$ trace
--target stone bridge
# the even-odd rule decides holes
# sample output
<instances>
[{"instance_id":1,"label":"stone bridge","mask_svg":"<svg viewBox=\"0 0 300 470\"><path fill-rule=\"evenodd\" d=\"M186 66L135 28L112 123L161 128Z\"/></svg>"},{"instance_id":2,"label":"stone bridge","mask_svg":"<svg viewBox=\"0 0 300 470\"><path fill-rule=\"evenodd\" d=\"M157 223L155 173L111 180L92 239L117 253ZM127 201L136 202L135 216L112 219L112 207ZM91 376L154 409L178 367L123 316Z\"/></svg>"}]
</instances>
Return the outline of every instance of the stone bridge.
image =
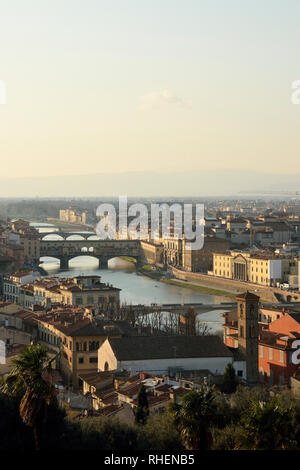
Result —
<instances>
[{"instance_id":1,"label":"stone bridge","mask_svg":"<svg viewBox=\"0 0 300 470\"><path fill-rule=\"evenodd\" d=\"M41 240L40 245L40 257L53 257L59 260L61 269L67 269L69 261L74 258L80 256L91 256L99 259L99 268L107 268L109 259L122 256L128 256L140 261L141 253L140 240Z\"/></svg>"},{"instance_id":2,"label":"stone bridge","mask_svg":"<svg viewBox=\"0 0 300 470\"><path fill-rule=\"evenodd\" d=\"M197 313L204 313L214 311L222 310L229 311L237 307L237 302L220 302L222 303L214 304L193 303L175 304L162 304L142 305L126 305L121 307L124 312L129 311L135 312L140 315L143 315L160 312L183 313L188 311L189 309L193 309Z\"/></svg>"},{"instance_id":3,"label":"stone bridge","mask_svg":"<svg viewBox=\"0 0 300 470\"><path fill-rule=\"evenodd\" d=\"M59 230L55 231L49 232L40 232L40 240L42 241L46 237L50 235L55 235L59 236L62 240L66 240L70 237L75 235L79 236L83 239L87 239L92 236L96 236L96 233L91 231L82 232L74 231L70 232ZM48 241L52 241L50 240L45 240Z\"/></svg>"}]
</instances>

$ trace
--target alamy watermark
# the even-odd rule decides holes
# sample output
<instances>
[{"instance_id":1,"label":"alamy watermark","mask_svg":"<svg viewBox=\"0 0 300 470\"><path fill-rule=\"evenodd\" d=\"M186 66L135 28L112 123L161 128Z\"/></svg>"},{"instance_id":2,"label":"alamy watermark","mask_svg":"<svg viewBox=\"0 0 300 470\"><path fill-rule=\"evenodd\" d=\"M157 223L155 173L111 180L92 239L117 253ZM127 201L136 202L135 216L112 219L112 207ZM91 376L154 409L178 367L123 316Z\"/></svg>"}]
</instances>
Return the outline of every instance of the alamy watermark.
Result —
<instances>
[{"instance_id":1,"label":"alamy watermark","mask_svg":"<svg viewBox=\"0 0 300 470\"><path fill-rule=\"evenodd\" d=\"M7 103L7 92L6 85L5 81L1 80L0 81L0 105L3 105Z\"/></svg>"},{"instance_id":2,"label":"alamy watermark","mask_svg":"<svg viewBox=\"0 0 300 470\"><path fill-rule=\"evenodd\" d=\"M300 104L300 80L294 80L291 85L291 87L293 91L291 95L291 103L296 105Z\"/></svg>"},{"instance_id":3,"label":"alamy watermark","mask_svg":"<svg viewBox=\"0 0 300 470\"><path fill-rule=\"evenodd\" d=\"M132 204L128 208L127 196L119 196L118 219L117 225L117 212L114 205L109 203L104 203L98 206L96 214L100 219L96 228L96 232L100 239L106 240L108 239L113 240L117 239L124 240L134 239L143 240L153 240L157 241L161 238L167 239L171 238L178 239L184 238L186 248L192 250L198 250L202 249L204 242L204 204L175 204L169 205L165 203L161 204L150 204L150 210L145 204L139 203ZM128 217L132 220L128 224Z\"/></svg>"}]
</instances>

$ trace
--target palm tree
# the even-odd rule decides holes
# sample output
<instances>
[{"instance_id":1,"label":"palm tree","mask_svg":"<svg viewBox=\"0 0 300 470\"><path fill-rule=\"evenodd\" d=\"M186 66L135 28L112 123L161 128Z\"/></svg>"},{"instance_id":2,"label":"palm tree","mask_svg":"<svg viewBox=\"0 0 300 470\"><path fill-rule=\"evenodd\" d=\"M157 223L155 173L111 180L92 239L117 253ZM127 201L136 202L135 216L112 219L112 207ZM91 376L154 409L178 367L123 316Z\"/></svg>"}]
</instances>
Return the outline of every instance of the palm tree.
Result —
<instances>
[{"instance_id":1,"label":"palm tree","mask_svg":"<svg viewBox=\"0 0 300 470\"><path fill-rule=\"evenodd\" d=\"M201 391L191 390L184 394L180 404L172 404L169 410L173 418L173 421L177 429L186 448L190 450L204 450L208 449L211 443L211 435L209 428L214 416L215 407L214 403L214 394L213 387L207 390L202 386Z\"/></svg>"},{"instance_id":2,"label":"palm tree","mask_svg":"<svg viewBox=\"0 0 300 470\"><path fill-rule=\"evenodd\" d=\"M243 432L238 444L240 448L255 450L274 450L295 448L296 444L293 417L294 411L292 405L286 407L282 405L279 399L276 397L268 402L264 402L257 400L252 401L249 408L242 417L242 424Z\"/></svg>"},{"instance_id":3,"label":"palm tree","mask_svg":"<svg viewBox=\"0 0 300 470\"><path fill-rule=\"evenodd\" d=\"M56 356L50 360L47 353L47 348L39 344L34 345L32 344L25 347L13 361L13 366L9 374L1 386L0 390L7 394L16 395L20 393L23 394L19 407L20 416L24 423L33 428L36 450L40 449L40 435L42 422L46 419L47 407L53 400L55 396L55 389L45 378L45 374L51 370L51 364L56 358Z\"/></svg>"}]
</instances>

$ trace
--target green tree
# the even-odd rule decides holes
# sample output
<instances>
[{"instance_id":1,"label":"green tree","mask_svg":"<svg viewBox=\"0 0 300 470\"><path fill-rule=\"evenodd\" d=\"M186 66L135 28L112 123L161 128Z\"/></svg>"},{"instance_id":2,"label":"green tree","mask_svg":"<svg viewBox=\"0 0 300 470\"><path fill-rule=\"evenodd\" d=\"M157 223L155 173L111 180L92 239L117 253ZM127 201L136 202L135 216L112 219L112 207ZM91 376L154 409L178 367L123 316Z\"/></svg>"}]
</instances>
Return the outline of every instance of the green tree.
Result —
<instances>
[{"instance_id":1,"label":"green tree","mask_svg":"<svg viewBox=\"0 0 300 470\"><path fill-rule=\"evenodd\" d=\"M50 371L52 362L55 358L50 360L48 356L46 347L37 344L26 346L13 361L13 366L9 374L1 386L1 391L9 395L17 395L21 393L22 397L19 407L19 413L22 420L25 424L33 428L36 450L40 450L40 437L42 430L42 425L46 418L48 405L52 403L55 397L55 388L43 377Z\"/></svg>"},{"instance_id":2,"label":"green tree","mask_svg":"<svg viewBox=\"0 0 300 470\"><path fill-rule=\"evenodd\" d=\"M292 405L285 407L280 401L278 396L268 402L264 402L257 400L253 400L248 410L242 415L241 422L243 431L239 442L240 448L255 450L275 450L296 448L297 444L295 438L295 432L293 419L294 411Z\"/></svg>"},{"instance_id":3,"label":"green tree","mask_svg":"<svg viewBox=\"0 0 300 470\"><path fill-rule=\"evenodd\" d=\"M145 424L147 420L147 418L149 414L149 406L145 387L142 385L139 391L137 398L137 408L135 412L135 422L138 424Z\"/></svg>"},{"instance_id":4,"label":"green tree","mask_svg":"<svg viewBox=\"0 0 300 470\"><path fill-rule=\"evenodd\" d=\"M235 392L237 387L237 381L234 366L230 363L228 363L226 367L225 372L223 376L222 391L227 394L230 394Z\"/></svg>"},{"instance_id":5,"label":"green tree","mask_svg":"<svg viewBox=\"0 0 300 470\"><path fill-rule=\"evenodd\" d=\"M211 444L211 433L209 429L214 417L215 406L214 401L214 392L213 388L206 390L202 387L200 391L192 390L184 394L180 404L172 404L169 410L176 428L180 434L182 441L186 448L190 450L205 450L209 448Z\"/></svg>"},{"instance_id":6,"label":"green tree","mask_svg":"<svg viewBox=\"0 0 300 470\"><path fill-rule=\"evenodd\" d=\"M166 412L154 413L150 414L145 425L143 426L137 426L139 437L141 444L145 450L165 450L177 452L184 450L179 434L174 425L170 414Z\"/></svg>"}]
</instances>

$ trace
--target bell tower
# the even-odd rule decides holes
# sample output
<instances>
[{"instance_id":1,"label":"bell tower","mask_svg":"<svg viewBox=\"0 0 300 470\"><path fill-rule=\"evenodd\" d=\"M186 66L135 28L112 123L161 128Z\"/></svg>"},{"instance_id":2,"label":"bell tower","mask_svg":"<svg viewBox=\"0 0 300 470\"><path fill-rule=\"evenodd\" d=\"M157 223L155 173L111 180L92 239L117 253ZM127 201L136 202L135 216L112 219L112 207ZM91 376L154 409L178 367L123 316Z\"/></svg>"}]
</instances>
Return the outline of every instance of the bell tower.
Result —
<instances>
[{"instance_id":1,"label":"bell tower","mask_svg":"<svg viewBox=\"0 0 300 470\"><path fill-rule=\"evenodd\" d=\"M238 335L238 348L245 358L246 364L246 380L249 385L254 385L258 383L258 345L259 327L258 322L259 314L258 310L259 306L259 297L247 291L246 293L237 296Z\"/></svg>"}]
</instances>

